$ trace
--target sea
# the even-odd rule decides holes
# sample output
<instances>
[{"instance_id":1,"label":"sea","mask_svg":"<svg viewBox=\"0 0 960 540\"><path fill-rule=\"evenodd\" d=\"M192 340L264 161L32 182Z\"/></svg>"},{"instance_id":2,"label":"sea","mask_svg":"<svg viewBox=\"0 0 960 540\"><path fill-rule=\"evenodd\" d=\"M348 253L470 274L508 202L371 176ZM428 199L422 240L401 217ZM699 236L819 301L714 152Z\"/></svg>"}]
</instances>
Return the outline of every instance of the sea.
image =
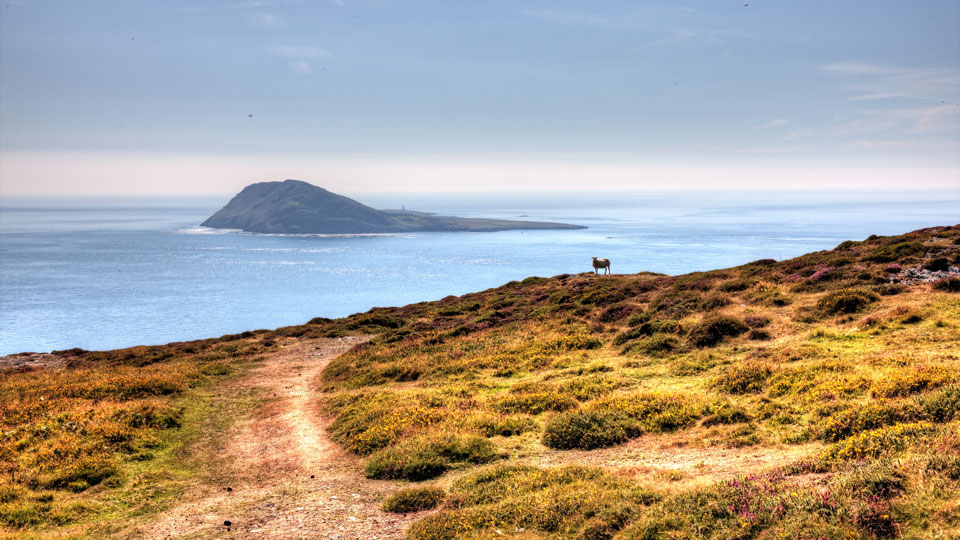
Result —
<instances>
[{"instance_id":1,"label":"sea","mask_svg":"<svg viewBox=\"0 0 960 540\"><path fill-rule=\"evenodd\" d=\"M783 259L833 247L845 240L861 240L870 235L894 235L926 227L960 223L960 190L937 192L672 192L457 194L346 194L377 208L404 208L459 216L562 222L587 226L581 230L474 233L412 233L377 235L267 235L202 228L199 224L228 201L230 196L193 198L0 198L0 355L29 351L41 352L77 347L96 350L206 338L256 329L301 324L315 317L338 317L380 306L394 306L474 292L528 277L591 271L591 256L610 258L613 273L656 272L674 274L728 267L763 258Z\"/></svg>"}]
</instances>

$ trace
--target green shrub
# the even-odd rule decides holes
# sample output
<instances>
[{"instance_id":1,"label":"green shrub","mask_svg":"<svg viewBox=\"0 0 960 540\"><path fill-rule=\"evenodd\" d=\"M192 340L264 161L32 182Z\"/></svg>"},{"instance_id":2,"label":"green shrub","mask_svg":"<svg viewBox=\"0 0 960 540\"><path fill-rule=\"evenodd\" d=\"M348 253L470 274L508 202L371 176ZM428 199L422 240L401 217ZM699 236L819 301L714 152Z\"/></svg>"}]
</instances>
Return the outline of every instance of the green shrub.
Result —
<instances>
[{"instance_id":1,"label":"green shrub","mask_svg":"<svg viewBox=\"0 0 960 540\"><path fill-rule=\"evenodd\" d=\"M711 295L705 298L701 301L701 309L707 311L714 310L728 305L732 303L730 299L724 296L715 294L716 295Z\"/></svg>"},{"instance_id":2,"label":"green shrub","mask_svg":"<svg viewBox=\"0 0 960 540\"><path fill-rule=\"evenodd\" d=\"M817 304L817 308L821 311L830 315L855 313L861 311L863 308L879 299L878 295L874 292L863 289L841 289L826 294L820 298Z\"/></svg>"},{"instance_id":3,"label":"green shrub","mask_svg":"<svg viewBox=\"0 0 960 540\"><path fill-rule=\"evenodd\" d=\"M546 425L542 441L544 445L557 449L591 449L607 447L622 443L640 434L636 421L622 412L607 410L584 410L567 412L554 416Z\"/></svg>"},{"instance_id":4,"label":"green shrub","mask_svg":"<svg viewBox=\"0 0 960 540\"><path fill-rule=\"evenodd\" d=\"M624 352L631 352L635 351L653 356L661 355L670 353L680 348L680 343L678 339L672 336L663 334L657 334L628 346Z\"/></svg>"},{"instance_id":5,"label":"green shrub","mask_svg":"<svg viewBox=\"0 0 960 540\"><path fill-rule=\"evenodd\" d=\"M662 294L655 298L650 304L648 311L659 314L663 317L679 319L692 314L702 309L701 300L701 295L694 291L670 291Z\"/></svg>"},{"instance_id":6,"label":"green shrub","mask_svg":"<svg viewBox=\"0 0 960 540\"><path fill-rule=\"evenodd\" d=\"M446 495L443 489L435 487L411 487L401 489L392 494L381 506L384 511L396 513L405 513L418 512L432 509L438 506L444 499Z\"/></svg>"},{"instance_id":7,"label":"green shrub","mask_svg":"<svg viewBox=\"0 0 960 540\"><path fill-rule=\"evenodd\" d=\"M753 285L753 281L746 279L735 279L720 284L717 288L718 291L725 292L738 292L743 291L749 288Z\"/></svg>"},{"instance_id":8,"label":"green shrub","mask_svg":"<svg viewBox=\"0 0 960 540\"><path fill-rule=\"evenodd\" d=\"M714 346L718 344L728 337L736 337L748 331L749 327L742 321L736 318L728 316L715 316L706 318L692 328L688 334L688 338L693 345L701 348Z\"/></svg>"},{"instance_id":9,"label":"green shrub","mask_svg":"<svg viewBox=\"0 0 960 540\"><path fill-rule=\"evenodd\" d=\"M719 390L733 394L741 394L758 392L762 390L763 385L770 376L772 372L769 366L763 364L748 363L730 366L720 375L711 381L711 385Z\"/></svg>"},{"instance_id":10,"label":"green shrub","mask_svg":"<svg viewBox=\"0 0 960 540\"><path fill-rule=\"evenodd\" d=\"M922 243L918 242L901 242L879 248L869 255L868 259L875 262L891 262L906 257L924 253L925 249Z\"/></svg>"}]
</instances>

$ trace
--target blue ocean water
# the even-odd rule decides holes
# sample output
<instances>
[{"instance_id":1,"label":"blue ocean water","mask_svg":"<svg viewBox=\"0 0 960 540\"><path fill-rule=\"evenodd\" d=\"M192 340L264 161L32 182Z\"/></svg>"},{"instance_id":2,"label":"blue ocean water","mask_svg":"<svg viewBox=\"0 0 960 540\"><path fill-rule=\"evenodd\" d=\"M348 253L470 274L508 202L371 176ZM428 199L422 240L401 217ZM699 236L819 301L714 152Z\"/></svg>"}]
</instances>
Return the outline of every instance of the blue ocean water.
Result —
<instances>
[{"instance_id":1,"label":"blue ocean water","mask_svg":"<svg viewBox=\"0 0 960 540\"><path fill-rule=\"evenodd\" d=\"M261 235L203 229L197 225L230 199L4 199L0 204L0 354L70 348L101 349L211 337L253 329L299 324L318 316L337 317L379 306L400 305L480 290L527 277L589 271L591 256L609 257L616 274L647 270L672 274L726 267L762 258L786 258L833 247L842 241L960 222L960 193L884 193L864 194L658 192L654 193L481 195L357 196L359 200L376 207L426 210L451 215L568 222L590 227L575 231L512 231L492 233L426 233L365 236L301 236Z\"/></svg>"}]
</instances>

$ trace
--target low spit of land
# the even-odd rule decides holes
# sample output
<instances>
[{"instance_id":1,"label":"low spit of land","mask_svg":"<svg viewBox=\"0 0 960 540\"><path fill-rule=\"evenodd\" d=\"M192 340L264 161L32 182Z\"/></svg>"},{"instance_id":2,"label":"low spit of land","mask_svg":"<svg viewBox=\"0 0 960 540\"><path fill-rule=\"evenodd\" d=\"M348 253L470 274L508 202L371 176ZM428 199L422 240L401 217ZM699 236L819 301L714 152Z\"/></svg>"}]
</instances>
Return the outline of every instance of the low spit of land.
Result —
<instances>
[{"instance_id":1,"label":"low spit of land","mask_svg":"<svg viewBox=\"0 0 960 540\"><path fill-rule=\"evenodd\" d=\"M530 278L482 292L300 325L191 342L99 352L72 350L0 358L0 536L15 538L145 538L674 539L946 539L960 537L960 227L937 227L894 237L873 237L785 261L761 260L734 268L676 276L651 274Z\"/></svg>"}]
</instances>

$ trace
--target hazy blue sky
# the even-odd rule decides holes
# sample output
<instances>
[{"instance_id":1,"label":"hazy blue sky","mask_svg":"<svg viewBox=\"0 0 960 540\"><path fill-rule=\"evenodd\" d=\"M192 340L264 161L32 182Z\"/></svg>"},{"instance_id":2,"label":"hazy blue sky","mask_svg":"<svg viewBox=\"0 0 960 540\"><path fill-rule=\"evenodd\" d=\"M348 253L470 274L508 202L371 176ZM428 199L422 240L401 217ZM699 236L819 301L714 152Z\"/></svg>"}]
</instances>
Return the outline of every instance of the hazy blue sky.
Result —
<instances>
[{"instance_id":1,"label":"hazy blue sky","mask_svg":"<svg viewBox=\"0 0 960 540\"><path fill-rule=\"evenodd\" d=\"M686 187L935 187L960 191L960 3L955 0L782 0L659 2L390 1L168 0L160 2L0 0L0 193L232 192L253 181L299 178L337 190L604 189Z\"/></svg>"}]
</instances>

